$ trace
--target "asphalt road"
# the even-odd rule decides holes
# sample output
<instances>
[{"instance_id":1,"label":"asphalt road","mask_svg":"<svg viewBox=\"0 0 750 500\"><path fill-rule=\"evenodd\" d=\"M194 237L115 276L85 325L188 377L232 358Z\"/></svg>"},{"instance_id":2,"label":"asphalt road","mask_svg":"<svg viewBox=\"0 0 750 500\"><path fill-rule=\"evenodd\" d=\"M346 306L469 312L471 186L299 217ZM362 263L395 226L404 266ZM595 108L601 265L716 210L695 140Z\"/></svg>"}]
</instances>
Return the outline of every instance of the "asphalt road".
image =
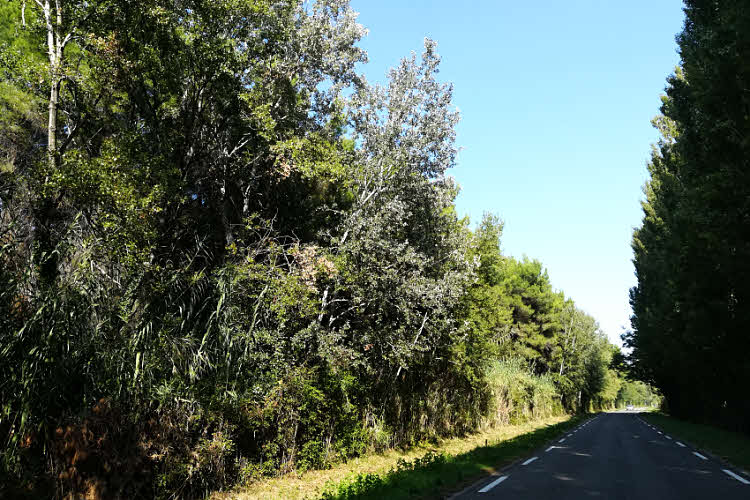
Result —
<instances>
[{"instance_id":1,"label":"asphalt road","mask_svg":"<svg viewBox=\"0 0 750 500\"><path fill-rule=\"evenodd\" d=\"M476 484L452 498L459 499L550 499L559 500L595 498L608 499L653 499L750 500L750 481L738 471L683 444L642 420L637 413L605 413L587 421L577 428L519 462Z\"/></svg>"}]
</instances>

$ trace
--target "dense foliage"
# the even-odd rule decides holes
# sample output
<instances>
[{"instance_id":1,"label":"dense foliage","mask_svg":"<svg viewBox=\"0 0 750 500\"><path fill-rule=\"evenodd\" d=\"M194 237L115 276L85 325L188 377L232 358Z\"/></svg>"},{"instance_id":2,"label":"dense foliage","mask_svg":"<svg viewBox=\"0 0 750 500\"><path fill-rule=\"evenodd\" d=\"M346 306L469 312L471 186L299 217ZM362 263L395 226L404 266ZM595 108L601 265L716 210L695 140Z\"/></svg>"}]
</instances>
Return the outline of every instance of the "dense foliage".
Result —
<instances>
[{"instance_id":1,"label":"dense foliage","mask_svg":"<svg viewBox=\"0 0 750 500\"><path fill-rule=\"evenodd\" d=\"M0 319L0 427L3 488L20 487L37 495L74 493L113 498L196 496L243 481L297 469L318 468L368 451L474 430L485 424L615 404L619 387L617 372L609 367L614 352L594 320L555 290L540 262L503 256L500 250L501 222L488 215L475 231L453 209L458 187L445 172L454 165L456 112L451 101L452 87L436 80L439 61L435 43L427 39L422 56L411 55L389 73L386 86L371 85L354 70L367 56L356 44L365 33L346 1L194 0L37 0L0 3Z\"/></svg>"},{"instance_id":2,"label":"dense foliage","mask_svg":"<svg viewBox=\"0 0 750 500\"><path fill-rule=\"evenodd\" d=\"M750 108L750 13L741 2L714 0L686 0L686 24L677 38L682 64L669 79L660 115L654 122L663 137L652 152L642 226L635 231L633 243L638 284L631 292L633 331L624 339L632 349L633 370L641 379L653 383L662 390L671 413L750 430L750 404L746 388L750 375L750 338L745 331L750 320Z\"/></svg>"}]
</instances>

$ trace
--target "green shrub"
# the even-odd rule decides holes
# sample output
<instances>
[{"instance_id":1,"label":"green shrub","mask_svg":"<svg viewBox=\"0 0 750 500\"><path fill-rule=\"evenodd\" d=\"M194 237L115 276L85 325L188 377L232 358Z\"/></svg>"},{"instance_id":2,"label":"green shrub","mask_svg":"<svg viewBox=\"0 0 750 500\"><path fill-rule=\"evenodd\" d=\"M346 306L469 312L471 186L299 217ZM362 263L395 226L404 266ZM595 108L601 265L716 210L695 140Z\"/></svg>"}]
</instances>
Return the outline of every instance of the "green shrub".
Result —
<instances>
[{"instance_id":1,"label":"green shrub","mask_svg":"<svg viewBox=\"0 0 750 500\"><path fill-rule=\"evenodd\" d=\"M487 423L491 425L499 425L511 423L518 423L537 418L542 418L563 413L563 409L560 402L560 395L555 384L550 376L532 374L521 359L509 359L493 363L488 371L487 378L491 395L491 406Z\"/></svg>"}]
</instances>

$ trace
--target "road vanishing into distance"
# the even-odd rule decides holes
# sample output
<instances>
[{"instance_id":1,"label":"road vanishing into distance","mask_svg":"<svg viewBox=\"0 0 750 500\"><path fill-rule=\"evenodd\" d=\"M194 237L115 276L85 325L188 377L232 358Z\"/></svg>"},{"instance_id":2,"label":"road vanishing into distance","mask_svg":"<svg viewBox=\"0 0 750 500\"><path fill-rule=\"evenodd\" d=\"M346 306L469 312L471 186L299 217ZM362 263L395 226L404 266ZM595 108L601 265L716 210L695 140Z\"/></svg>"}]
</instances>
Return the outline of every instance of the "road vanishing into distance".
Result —
<instances>
[{"instance_id":1,"label":"road vanishing into distance","mask_svg":"<svg viewBox=\"0 0 750 500\"><path fill-rule=\"evenodd\" d=\"M605 499L633 499L682 500L687 499L750 500L750 481L738 471L684 444L641 419L637 413L603 413L587 421L526 458L452 497L456 499L550 499L559 500L596 498Z\"/></svg>"}]
</instances>

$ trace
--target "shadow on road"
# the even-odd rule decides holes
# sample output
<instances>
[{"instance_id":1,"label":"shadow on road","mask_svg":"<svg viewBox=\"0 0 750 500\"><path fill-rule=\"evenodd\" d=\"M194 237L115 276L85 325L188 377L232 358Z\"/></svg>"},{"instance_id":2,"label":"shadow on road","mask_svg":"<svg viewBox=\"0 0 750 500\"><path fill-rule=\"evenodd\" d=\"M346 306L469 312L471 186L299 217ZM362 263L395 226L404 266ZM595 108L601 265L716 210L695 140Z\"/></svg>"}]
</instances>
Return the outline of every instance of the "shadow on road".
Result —
<instances>
[{"instance_id":1,"label":"shadow on road","mask_svg":"<svg viewBox=\"0 0 750 500\"><path fill-rule=\"evenodd\" d=\"M584 417L575 417L568 421L546 427L494 444L478 447L469 452L454 456L450 456L430 451L423 457L410 462L401 461L386 474L360 474L340 483L329 485L321 499L328 500L342 500L439 498L460 489L487 474L494 472L554 438L564 431L577 425Z\"/></svg>"}]
</instances>

